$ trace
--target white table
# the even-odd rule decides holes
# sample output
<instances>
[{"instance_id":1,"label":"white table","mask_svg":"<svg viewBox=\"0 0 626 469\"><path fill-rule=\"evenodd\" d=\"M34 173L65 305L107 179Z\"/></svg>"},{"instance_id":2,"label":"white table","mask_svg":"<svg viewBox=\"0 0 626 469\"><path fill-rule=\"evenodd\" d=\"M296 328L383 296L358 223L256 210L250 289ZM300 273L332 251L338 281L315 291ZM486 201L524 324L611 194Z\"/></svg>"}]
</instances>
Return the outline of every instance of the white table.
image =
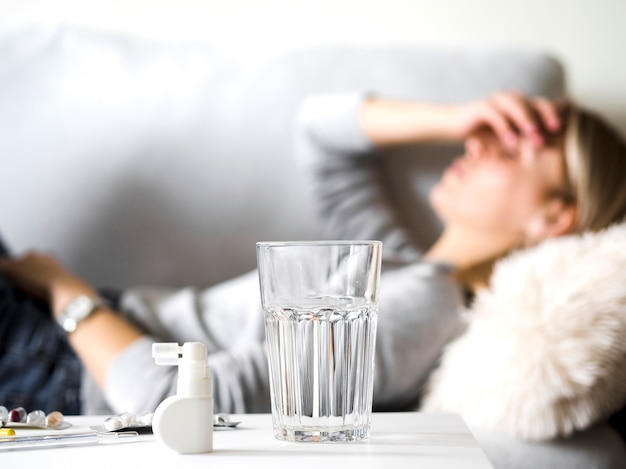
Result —
<instances>
[{"instance_id":1,"label":"white table","mask_svg":"<svg viewBox=\"0 0 626 469\"><path fill-rule=\"evenodd\" d=\"M271 416L267 414L234 415L230 419L242 421L238 428L216 430L214 434L214 452L197 455L179 455L159 445L152 435L141 435L122 442L38 449L0 451L0 463L1 467L60 469L82 468L97 469L137 468L168 469L183 467L187 469L212 467L217 468L243 467L276 469L281 467L327 469L337 468L434 469L494 469L462 419L453 415L439 415L408 412L404 413L375 413L372 418L371 436L368 440L346 443L292 443L275 440L271 428ZM67 417L73 427L62 432L87 431L89 426L101 424L105 417ZM23 435L31 430L18 430L18 435Z\"/></svg>"}]
</instances>

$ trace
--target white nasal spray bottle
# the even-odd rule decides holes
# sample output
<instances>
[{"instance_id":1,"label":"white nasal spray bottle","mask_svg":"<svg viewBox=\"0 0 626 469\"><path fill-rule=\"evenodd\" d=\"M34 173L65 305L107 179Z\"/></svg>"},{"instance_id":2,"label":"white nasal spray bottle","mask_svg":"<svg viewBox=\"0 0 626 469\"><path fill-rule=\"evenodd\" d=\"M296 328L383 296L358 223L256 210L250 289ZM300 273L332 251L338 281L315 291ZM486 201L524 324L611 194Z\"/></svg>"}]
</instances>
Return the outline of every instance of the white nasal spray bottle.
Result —
<instances>
[{"instance_id":1,"label":"white nasal spray bottle","mask_svg":"<svg viewBox=\"0 0 626 469\"><path fill-rule=\"evenodd\" d=\"M212 386L207 357L207 349L201 342L189 342L180 347L178 343L154 343L152 347L152 355L158 365L178 365L177 395L165 399L157 408L154 414L152 425L153 432L158 442L181 454L205 453L213 451L213 409Z\"/></svg>"}]
</instances>

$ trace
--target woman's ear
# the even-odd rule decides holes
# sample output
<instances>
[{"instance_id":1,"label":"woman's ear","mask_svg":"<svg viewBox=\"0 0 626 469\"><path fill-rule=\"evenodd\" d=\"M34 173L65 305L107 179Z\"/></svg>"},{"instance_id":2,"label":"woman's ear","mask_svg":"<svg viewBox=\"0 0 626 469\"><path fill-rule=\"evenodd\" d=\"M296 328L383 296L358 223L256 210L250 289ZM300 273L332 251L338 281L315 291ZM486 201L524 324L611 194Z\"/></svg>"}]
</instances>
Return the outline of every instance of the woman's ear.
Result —
<instances>
[{"instance_id":1,"label":"woman's ear","mask_svg":"<svg viewBox=\"0 0 626 469\"><path fill-rule=\"evenodd\" d=\"M533 245L547 238L556 237L570 233L574 230L577 216L576 205L566 202L560 198L554 197L545 202L542 206L530 219L525 228L525 239L527 245Z\"/></svg>"}]
</instances>

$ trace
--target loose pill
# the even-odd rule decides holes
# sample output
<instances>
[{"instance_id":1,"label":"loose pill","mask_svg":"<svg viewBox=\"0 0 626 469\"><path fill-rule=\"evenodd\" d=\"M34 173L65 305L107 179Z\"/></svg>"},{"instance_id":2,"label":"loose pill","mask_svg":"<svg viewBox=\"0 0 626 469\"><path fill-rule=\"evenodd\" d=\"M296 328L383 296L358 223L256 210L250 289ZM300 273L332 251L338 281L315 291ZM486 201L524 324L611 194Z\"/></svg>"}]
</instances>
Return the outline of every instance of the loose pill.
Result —
<instances>
[{"instance_id":1,"label":"loose pill","mask_svg":"<svg viewBox=\"0 0 626 469\"><path fill-rule=\"evenodd\" d=\"M124 428L124 423L122 419L118 416L114 416L106 419L103 425L104 425L105 430L110 431L116 431L121 429Z\"/></svg>"},{"instance_id":2,"label":"loose pill","mask_svg":"<svg viewBox=\"0 0 626 469\"><path fill-rule=\"evenodd\" d=\"M57 411L52 411L54 412L49 413L46 418L46 426L53 429L59 428L63 422L64 418L63 414L61 412Z\"/></svg>"},{"instance_id":3,"label":"loose pill","mask_svg":"<svg viewBox=\"0 0 626 469\"><path fill-rule=\"evenodd\" d=\"M18 407L11 410L8 415L8 418L10 422L21 423L25 422L27 414L25 409L22 407Z\"/></svg>"},{"instance_id":4,"label":"loose pill","mask_svg":"<svg viewBox=\"0 0 626 469\"><path fill-rule=\"evenodd\" d=\"M37 426L45 426L46 420L46 414L41 410L35 410L27 414L26 423L30 425Z\"/></svg>"}]
</instances>

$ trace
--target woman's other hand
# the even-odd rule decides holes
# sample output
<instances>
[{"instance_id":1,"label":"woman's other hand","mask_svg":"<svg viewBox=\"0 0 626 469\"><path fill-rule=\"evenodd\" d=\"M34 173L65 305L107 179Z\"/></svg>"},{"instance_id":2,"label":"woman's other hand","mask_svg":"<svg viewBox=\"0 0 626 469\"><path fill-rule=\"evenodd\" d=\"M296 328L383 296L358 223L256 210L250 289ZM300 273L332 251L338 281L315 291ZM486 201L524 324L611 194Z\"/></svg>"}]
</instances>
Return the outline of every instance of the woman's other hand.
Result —
<instances>
[{"instance_id":1,"label":"woman's other hand","mask_svg":"<svg viewBox=\"0 0 626 469\"><path fill-rule=\"evenodd\" d=\"M54 256L35 252L30 252L21 257L12 259L0 259L0 270L19 287L29 294L48 301L55 315L59 315L70 301L80 295L97 296L96 290L83 280L68 270ZM79 327L68 336L69 341L83 363L100 386L104 388L108 373L112 365L122 351L142 336L142 332L133 326L108 307L104 307L81 323Z\"/></svg>"},{"instance_id":2,"label":"woman's other hand","mask_svg":"<svg viewBox=\"0 0 626 469\"><path fill-rule=\"evenodd\" d=\"M57 314L64 308L67 303L77 296L83 294L95 296L97 291L86 282L66 269L53 255L36 252L29 252L20 257L0 259L0 269L11 281L28 294L39 299L49 301L51 309Z\"/></svg>"}]
</instances>

